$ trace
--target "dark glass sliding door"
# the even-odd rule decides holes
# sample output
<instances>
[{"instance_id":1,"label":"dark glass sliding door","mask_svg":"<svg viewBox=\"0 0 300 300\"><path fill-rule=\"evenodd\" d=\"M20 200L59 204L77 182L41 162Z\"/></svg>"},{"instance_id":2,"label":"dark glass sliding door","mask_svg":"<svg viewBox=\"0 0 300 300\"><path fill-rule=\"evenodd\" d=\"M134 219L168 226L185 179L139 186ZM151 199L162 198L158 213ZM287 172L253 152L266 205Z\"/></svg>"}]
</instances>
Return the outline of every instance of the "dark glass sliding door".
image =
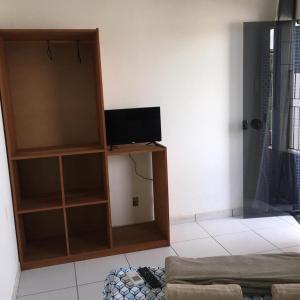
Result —
<instances>
[{"instance_id":1,"label":"dark glass sliding door","mask_svg":"<svg viewBox=\"0 0 300 300\"><path fill-rule=\"evenodd\" d=\"M300 141L299 137L300 107L297 98L300 94L300 76L298 85L298 63L300 66L300 50L297 45L298 38L300 32L293 21L285 22L253 22L244 24L244 41L243 118L243 135L244 175L244 217L250 217L267 216L287 214L298 209L298 174L300 170L298 161Z\"/></svg>"}]
</instances>

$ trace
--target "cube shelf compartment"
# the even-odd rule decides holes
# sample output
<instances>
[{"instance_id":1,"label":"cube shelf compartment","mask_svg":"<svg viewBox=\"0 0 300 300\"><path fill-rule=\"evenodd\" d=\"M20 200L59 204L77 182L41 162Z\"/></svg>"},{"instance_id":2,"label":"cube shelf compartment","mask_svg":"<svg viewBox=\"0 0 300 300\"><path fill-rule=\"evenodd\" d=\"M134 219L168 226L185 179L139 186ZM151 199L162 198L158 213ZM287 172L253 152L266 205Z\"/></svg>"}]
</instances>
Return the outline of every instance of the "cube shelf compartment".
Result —
<instances>
[{"instance_id":1,"label":"cube shelf compartment","mask_svg":"<svg viewBox=\"0 0 300 300\"><path fill-rule=\"evenodd\" d=\"M96 154L73 155L63 157L63 166L64 188L66 205L73 205L82 204L90 202L96 202L107 201L107 194L105 182L105 175L104 158L102 153L94 153Z\"/></svg>"},{"instance_id":2,"label":"cube shelf compartment","mask_svg":"<svg viewBox=\"0 0 300 300\"><path fill-rule=\"evenodd\" d=\"M52 157L50 158L45 158L22 160L13 162L15 173L18 179L16 183L19 188L17 192L17 199L19 211L28 211L33 210L54 208L62 205L62 200L59 167L59 163L58 158Z\"/></svg>"},{"instance_id":3,"label":"cube shelf compartment","mask_svg":"<svg viewBox=\"0 0 300 300\"><path fill-rule=\"evenodd\" d=\"M113 228L113 242L115 247L124 247L144 243L148 243L161 241L163 242L167 239L162 233L159 227L155 221L149 222L139 224L127 225Z\"/></svg>"},{"instance_id":4,"label":"cube shelf compartment","mask_svg":"<svg viewBox=\"0 0 300 300\"><path fill-rule=\"evenodd\" d=\"M60 210L54 210L41 212L37 212L19 215L19 223L24 234L22 236L20 245L23 251L23 256L22 258L24 262L28 262L36 260L55 258L67 255L67 251L65 231L64 222L63 211L59 209Z\"/></svg>"},{"instance_id":5,"label":"cube shelf compartment","mask_svg":"<svg viewBox=\"0 0 300 300\"><path fill-rule=\"evenodd\" d=\"M141 249L145 249L153 247L155 245L156 247L169 245L169 239L170 235L169 231L168 198L167 155L165 147L139 144L120 146L115 150L111 150L109 153L110 156L121 155L150 153L152 158L153 190L154 220L148 222L112 227L112 240L113 246L121 251L136 251L136 248Z\"/></svg>"},{"instance_id":6,"label":"cube shelf compartment","mask_svg":"<svg viewBox=\"0 0 300 300\"><path fill-rule=\"evenodd\" d=\"M109 248L108 230L107 217L107 204L99 204L101 205L96 205L77 207L67 208L67 217L69 237L70 253L75 254L85 252L101 250Z\"/></svg>"}]
</instances>

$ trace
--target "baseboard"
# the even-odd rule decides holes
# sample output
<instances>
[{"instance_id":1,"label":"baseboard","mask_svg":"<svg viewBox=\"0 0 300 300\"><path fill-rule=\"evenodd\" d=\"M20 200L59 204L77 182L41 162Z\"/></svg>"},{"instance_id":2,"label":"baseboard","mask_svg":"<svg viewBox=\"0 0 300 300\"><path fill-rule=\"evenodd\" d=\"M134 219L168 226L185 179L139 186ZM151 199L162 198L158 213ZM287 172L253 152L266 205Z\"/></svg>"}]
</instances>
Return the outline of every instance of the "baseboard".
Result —
<instances>
[{"instance_id":1,"label":"baseboard","mask_svg":"<svg viewBox=\"0 0 300 300\"><path fill-rule=\"evenodd\" d=\"M188 223L198 221L202 221L207 220L224 218L231 217L239 217L243 215L243 208L241 207L237 207L237 208L222 210L209 212L203 213L199 213L194 215L190 215L172 218L170 222L172 226L173 225L177 224Z\"/></svg>"},{"instance_id":2,"label":"baseboard","mask_svg":"<svg viewBox=\"0 0 300 300\"><path fill-rule=\"evenodd\" d=\"M213 219L217 219L221 218L232 217L233 213L233 210L231 209L227 209L225 210L215 211L211 212L203 213L196 214L196 221L201 221Z\"/></svg>"},{"instance_id":3,"label":"baseboard","mask_svg":"<svg viewBox=\"0 0 300 300\"><path fill-rule=\"evenodd\" d=\"M21 272L20 266L19 264L15 279L13 291L12 295L11 300L16 300L17 298L17 296L19 284Z\"/></svg>"},{"instance_id":4,"label":"baseboard","mask_svg":"<svg viewBox=\"0 0 300 300\"><path fill-rule=\"evenodd\" d=\"M239 208L234 208L232 211L232 216L235 217L242 217L243 215L243 207L237 207Z\"/></svg>"},{"instance_id":5,"label":"baseboard","mask_svg":"<svg viewBox=\"0 0 300 300\"><path fill-rule=\"evenodd\" d=\"M195 215L186 215L188 216L183 216L179 217L171 218L170 222L172 226L173 225L187 223L195 222L196 218L195 220Z\"/></svg>"}]
</instances>

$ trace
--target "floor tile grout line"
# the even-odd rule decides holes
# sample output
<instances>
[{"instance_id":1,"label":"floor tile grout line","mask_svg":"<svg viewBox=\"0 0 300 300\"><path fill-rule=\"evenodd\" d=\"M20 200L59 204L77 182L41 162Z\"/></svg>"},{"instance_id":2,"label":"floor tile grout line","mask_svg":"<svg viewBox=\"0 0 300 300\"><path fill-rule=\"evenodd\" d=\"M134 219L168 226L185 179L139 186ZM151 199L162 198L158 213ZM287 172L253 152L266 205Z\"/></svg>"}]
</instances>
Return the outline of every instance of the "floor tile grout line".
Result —
<instances>
[{"instance_id":1,"label":"floor tile grout line","mask_svg":"<svg viewBox=\"0 0 300 300\"><path fill-rule=\"evenodd\" d=\"M238 233L246 232L251 231L251 228L245 224L241 222L238 218L230 217L226 218L222 218L225 219L233 219L237 221L242 225L243 225L248 228L248 230L244 230L236 232L226 233L219 234L215 235L210 234L208 230L202 225L201 225L199 221L196 221L196 224L200 226L203 229L211 236L215 237L227 235ZM213 221L215 221L215 220L211 220ZM209 221L210 221L210 220L206 220ZM219 219L215 219L217 220Z\"/></svg>"},{"instance_id":2,"label":"floor tile grout line","mask_svg":"<svg viewBox=\"0 0 300 300\"><path fill-rule=\"evenodd\" d=\"M127 253L124 254L124 255L130 269L131 267L132 269L132 267L127 256Z\"/></svg>"},{"instance_id":3,"label":"floor tile grout line","mask_svg":"<svg viewBox=\"0 0 300 300\"><path fill-rule=\"evenodd\" d=\"M237 220L241 223L246 226L249 230L249 231L245 231L233 233L229 233L232 234L236 234L244 232L251 232L262 238L262 239L270 244L275 248L269 251L276 250L283 251L284 248L279 247L277 246L273 243L258 233L257 231L246 224L241 222L240 220ZM202 226L197 221L196 223L204 230L215 240L228 252L230 253L230 251L228 250L221 244L216 240L214 236L213 236ZM290 248L298 246L296 244L295 246L287 247L285 248ZM230 235L228 234L223 234L221 235L217 235L219 236ZM285 223L289 225L293 225L286 221ZM267 229L271 228L273 227L268 227ZM264 227L259 229L265 229ZM257 253L262 253L260 252L254 252Z\"/></svg>"},{"instance_id":4,"label":"floor tile grout line","mask_svg":"<svg viewBox=\"0 0 300 300\"><path fill-rule=\"evenodd\" d=\"M231 252L228 250L217 240L202 226L198 223L196 221L196 224L206 232L207 232L208 235L223 248L230 256L232 256Z\"/></svg>"},{"instance_id":5,"label":"floor tile grout line","mask_svg":"<svg viewBox=\"0 0 300 300\"><path fill-rule=\"evenodd\" d=\"M78 287L84 286L92 284L100 283L104 283L105 281L106 280L102 280L100 281L91 282L87 283L79 284Z\"/></svg>"},{"instance_id":6,"label":"floor tile grout line","mask_svg":"<svg viewBox=\"0 0 300 300\"><path fill-rule=\"evenodd\" d=\"M197 240L205 239L210 237L209 234L208 236L195 238L190 239L186 240L178 241L171 241L172 244L182 243L185 242Z\"/></svg>"},{"instance_id":7,"label":"floor tile grout line","mask_svg":"<svg viewBox=\"0 0 300 300\"><path fill-rule=\"evenodd\" d=\"M288 221L284 218L282 218L279 216L278 218L284 222L294 227L298 227L299 229L299 225L300 225L298 221L296 221L298 220L294 218L294 219L297 223L296 225L294 222L292 223ZM289 216L288 214L287 216ZM283 215L282 217L284 217Z\"/></svg>"},{"instance_id":8,"label":"floor tile grout line","mask_svg":"<svg viewBox=\"0 0 300 300\"><path fill-rule=\"evenodd\" d=\"M172 245L171 243L170 246L173 251L174 251L177 256L179 256L179 255L175 249Z\"/></svg>"},{"instance_id":9,"label":"floor tile grout line","mask_svg":"<svg viewBox=\"0 0 300 300\"><path fill-rule=\"evenodd\" d=\"M245 231L233 233L231 233L232 235L235 234L246 232L251 232L262 238L264 240L269 243L273 246L275 247L275 249L271 249L270 251L275 250L281 250L281 249L263 237L261 236L251 228L248 225L244 224L245 226L249 228L249 231ZM220 244L230 255L233 255L230 251L223 246L219 241L214 238L214 236L211 236L214 240ZM203 227L202 227L198 222L198 224L202 229L207 230ZM257 254L262 252L256 252L253 254ZM217 235L220 236L224 236L225 234L224 235ZM210 234L209 231L208 234ZM229 235L230 234L226 234L227 235Z\"/></svg>"},{"instance_id":10,"label":"floor tile grout line","mask_svg":"<svg viewBox=\"0 0 300 300\"><path fill-rule=\"evenodd\" d=\"M182 241L172 242L175 243L179 243L189 241L195 240L208 238L211 237L217 237L231 235L236 234L243 233L251 231L249 228L249 230L245 230L236 232L227 233L219 234L215 235L211 234L205 229L206 233L207 231L208 236L199 238L191 239ZM198 224L200 227L204 229L204 227L203 227L199 224Z\"/></svg>"},{"instance_id":11,"label":"floor tile grout line","mask_svg":"<svg viewBox=\"0 0 300 300\"><path fill-rule=\"evenodd\" d=\"M292 227L298 227L299 229L299 225L300 225L294 217L294 219L296 222L296 224L288 221L285 219L284 219L280 216L270 216L268 217L247 218L236 218L237 221L251 229L252 229L245 221L249 220L266 218L268 219L273 218L271 219L276 219L276 221L275 223L282 225L282 224L289 225ZM271 227L264 227L260 228L256 228L258 229L262 229L269 228Z\"/></svg>"},{"instance_id":12,"label":"floor tile grout line","mask_svg":"<svg viewBox=\"0 0 300 300\"><path fill-rule=\"evenodd\" d=\"M269 243L273 246L278 250L282 250L273 243L267 239L265 238L257 232L257 231L246 224L244 224L245 226L249 228L251 232L252 232L263 239L264 240ZM272 228L271 226L270 228ZM258 230L260 230L259 228ZM263 231L263 228L262 229Z\"/></svg>"},{"instance_id":13,"label":"floor tile grout line","mask_svg":"<svg viewBox=\"0 0 300 300\"><path fill-rule=\"evenodd\" d=\"M294 246L281 248L282 247L278 248L284 252L286 252L286 250L297 247L300 247L300 244Z\"/></svg>"},{"instance_id":14,"label":"floor tile grout line","mask_svg":"<svg viewBox=\"0 0 300 300\"><path fill-rule=\"evenodd\" d=\"M26 297L31 296L37 295L50 293L52 292L65 290L69 289L76 288L76 285L73 285L75 286L71 286L62 288L53 289L39 292L35 293L29 294L18 296L17 295L17 299Z\"/></svg>"},{"instance_id":15,"label":"floor tile grout line","mask_svg":"<svg viewBox=\"0 0 300 300\"><path fill-rule=\"evenodd\" d=\"M273 217L263 217L266 218L275 218L279 221L281 221L279 222L278 222L281 226L283 223L284 225L288 225L292 227L290 228L296 228L297 226L299 230L299 226L300 224L296 221L298 220L294 219L297 223L297 224L289 222L284 219L283 219L279 216L275 216ZM270 226L272 227L266 227L256 228L256 230L260 230L261 228L261 230L266 229L272 228L275 226ZM255 230L255 229L250 227L250 226L245 223L243 223L240 219L239 222L240 222L252 230ZM282 224L280 224L280 222L282 222ZM241 219L244 220L246 219Z\"/></svg>"},{"instance_id":16,"label":"floor tile grout line","mask_svg":"<svg viewBox=\"0 0 300 300\"><path fill-rule=\"evenodd\" d=\"M279 225L265 227L255 228L250 227L248 224L244 223L243 224L247 227L251 230L251 231L256 232L255 230L262 230L269 229L273 229L277 226ZM284 225L288 225L292 227L290 228L293 228L292 224L290 224L286 222L285 223ZM280 225L282 225L281 223Z\"/></svg>"},{"instance_id":17,"label":"floor tile grout line","mask_svg":"<svg viewBox=\"0 0 300 300\"><path fill-rule=\"evenodd\" d=\"M79 292L78 285L77 274L75 262L73 262L74 270L75 274L76 288L77 296L77 300L79 300Z\"/></svg>"},{"instance_id":18,"label":"floor tile grout line","mask_svg":"<svg viewBox=\"0 0 300 300\"><path fill-rule=\"evenodd\" d=\"M188 241L192 241L196 240L205 239L211 237L218 237L228 235L237 234L252 231L250 230L252 229L245 225L248 229L249 230L244 230L236 232L226 233L219 234L215 235L213 235L205 228L200 224L198 223L200 222L194 221L196 222L186 223L184 224L191 224L195 223L202 229L206 232L207 236L195 238L190 239L186 240L176 241L171 241L172 244L183 243ZM178 225L182 225L180 224L175 224ZM173 226L172 224L171 226Z\"/></svg>"},{"instance_id":19,"label":"floor tile grout line","mask_svg":"<svg viewBox=\"0 0 300 300\"><path fill-rule=\"evenodd\" d=\"M278 247L273 243L264 237L256 231L254 230L256 229L252 229L250 228L251 231L255 234L260 237L264 240L269 243L273 246L276 248L274 249L280 250L280 248Z\"/></svg>"}]
</instances>

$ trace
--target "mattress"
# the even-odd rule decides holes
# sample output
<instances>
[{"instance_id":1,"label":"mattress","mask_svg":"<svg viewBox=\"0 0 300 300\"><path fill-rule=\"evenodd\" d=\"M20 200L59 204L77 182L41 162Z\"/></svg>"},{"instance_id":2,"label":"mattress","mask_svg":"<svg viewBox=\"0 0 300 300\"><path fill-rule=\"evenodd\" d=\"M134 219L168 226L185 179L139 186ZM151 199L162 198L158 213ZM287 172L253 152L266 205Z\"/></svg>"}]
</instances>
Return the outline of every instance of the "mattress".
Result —
<instances>
[{"instance_id":1,"label":"mattress","mask_svg":"<svg viewBox=\"0 0 300 300\"><path fill-rule=\"evenodd\" d=\"M138 286L134 286L129 280L126 275L128 271L132 270L136 271L136 268L121 268L111 271L107 277L104 284L103 295L103 300L144 300L142 299L151 300L161 300L165 299L165 290L166 280L165 269L160 267L149 267L153 273L158 279L162 284L162 288L153 289L146 283L142 284ZM262 296L254 296L250 297L246 296L245 295L244 300L271 300L271 296L260 297Z\"/></svg>"}]
</instances>

